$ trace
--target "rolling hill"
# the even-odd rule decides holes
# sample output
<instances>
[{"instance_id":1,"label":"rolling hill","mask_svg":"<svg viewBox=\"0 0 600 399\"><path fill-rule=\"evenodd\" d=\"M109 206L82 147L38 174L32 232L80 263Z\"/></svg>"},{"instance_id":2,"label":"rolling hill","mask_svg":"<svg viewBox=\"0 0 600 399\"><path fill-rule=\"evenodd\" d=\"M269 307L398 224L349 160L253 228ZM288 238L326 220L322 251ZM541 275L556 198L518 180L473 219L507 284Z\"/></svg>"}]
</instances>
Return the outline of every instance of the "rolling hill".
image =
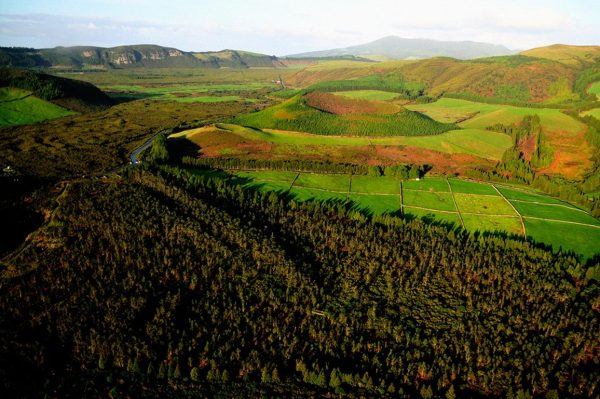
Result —
<instances>
[{"instance_id":1,"label":"rolling hill","mask_svg":"<svg viewBox=\"0 0 600 399\"><path fill-rule=\"evenodd\" d=\"M414 61L398 61L369 64L348 63L336 68L327 68L323 65L315 65L300 71L288 79L288 86L305 87L332 80L356 79L374 75L389 74L400 76L407 81L424 85L426 94L433 97L444 95L450 95L516 104L568 104L586 98L586 90L589 85L600 78L598 57L600 46L552 46L532 50L516 55L491 57L468 60L440 57Z\"/></svg>"},{"instance_id":2,"label":"rolling hill","mask_svg":"<svg viewBox=\"0 0 600 399\"><path fill-rule=\"evenodd\" d=\"M290 55L289 58L298 57L320 57L343 56L350 55L376 59L382 58L393 60L427 58L440 56L444 56L462 59L470 59L489 56L508 55L514 53L509 49L500 45L468 41L455 42L451 41L441 41L425 39L408 39L395 36L388 36L372 42L360 45L344 48L312 52Z\"/></svg>"},{"instance_id":3,"label":"rolling hill","mask_svg":"<svg viewBox=\"0 0 600 399\"><path fill-rule=\"evenodd\" d=\"M0 72L0 88L6 89L6 100L13 104L3 103L3 109L9 105L14 106L16 101L31 101L30 96L37 98L76 112L86 112L104 109L113 104L112 100L102 91L90 83L58 77L32 71L9 68L2 68ZM23 113L29 113L28 109L24 108ZM49 109L54 107L48 106L41 108ZM52 110L52 115L56 114L56 110ZM43 117L44 111L40 120L47 119Z\"/></svg>"}]
</instances>

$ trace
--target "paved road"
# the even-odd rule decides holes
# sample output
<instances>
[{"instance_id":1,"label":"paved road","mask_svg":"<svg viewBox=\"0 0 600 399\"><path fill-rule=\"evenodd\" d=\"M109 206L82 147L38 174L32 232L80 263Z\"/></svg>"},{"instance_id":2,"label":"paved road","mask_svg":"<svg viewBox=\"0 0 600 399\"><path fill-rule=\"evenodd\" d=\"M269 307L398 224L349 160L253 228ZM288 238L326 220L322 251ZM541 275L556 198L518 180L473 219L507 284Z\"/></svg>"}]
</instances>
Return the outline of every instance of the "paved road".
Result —
<instances>
[{"instance_id":1,"label":"paved road","mask_svg":"<svg viewBox=\"0 0 600 399\"><path fill-rule=\"evenodd\" d=\"M139 147L134 150L131 154L130 156L131 164L136 165L141 161L138 159L138 155L150 146L157 137L158 133L150 138Z\"/></svg>"}]
</instances>

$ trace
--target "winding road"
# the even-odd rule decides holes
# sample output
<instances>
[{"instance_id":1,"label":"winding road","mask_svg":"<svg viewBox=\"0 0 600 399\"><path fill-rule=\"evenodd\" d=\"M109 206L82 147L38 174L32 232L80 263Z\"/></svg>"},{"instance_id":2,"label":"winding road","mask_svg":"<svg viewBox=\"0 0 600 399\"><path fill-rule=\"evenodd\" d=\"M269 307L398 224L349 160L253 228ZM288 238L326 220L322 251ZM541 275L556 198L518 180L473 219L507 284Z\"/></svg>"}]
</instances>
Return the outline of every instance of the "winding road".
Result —
<instances>
[{"instance_id":1,"label":"winding road","mask_svg":"<svg viewBox=\"0 0 600 399\"><path fill-rule=\"evenodd\" d=\"M136 165L141 162L138 158L139 154L145 150L150 146L160 133L158 133L147 140L140 146L133 151L130 155L131 164L135 166Z\"/></svg>"}]
</instances>

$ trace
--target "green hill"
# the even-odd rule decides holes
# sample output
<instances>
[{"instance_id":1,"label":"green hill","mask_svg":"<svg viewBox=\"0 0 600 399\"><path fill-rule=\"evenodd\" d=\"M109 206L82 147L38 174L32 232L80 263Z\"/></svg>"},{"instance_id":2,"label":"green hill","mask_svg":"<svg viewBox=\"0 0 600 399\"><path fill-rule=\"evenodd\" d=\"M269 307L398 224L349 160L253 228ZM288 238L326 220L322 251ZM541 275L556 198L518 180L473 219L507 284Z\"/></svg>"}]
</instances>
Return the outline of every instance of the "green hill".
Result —
<instances>
[{"instance_id":1,"label":"green hill","mask_svg":"<svg viewBox=\"0 0 600 399\"><path fill-rule=\"evenodd\" d=\"M59 106L65 108L78 112L87 112L106 108L113 103L111 99L99 89L90 83L63 78L27 70L23 70L11 68L2 68L0 71L0 88L6 88L19 89L28 92L33 96Z\"/></svg>"},{"instance_id":2,"label":"green hill","mask_svg":"<svg viewBox=\"0 0 600 399\"><path fill-rule=\"evenodd\" d=\"M432 58L418 61L388 62L376 64L365 64L345 65L338 68L326 68L321 65L313 66L300 71L286 81L289 86L304 87L333 80L354 80L370 76L395 74L404 81L423 85L428 96L437 97L443 95L485 101L491 101L516 104L557 104L566 105L583 100L589 101L589 95L585 92L590 84L600 79L600 57L600 46L588 46L582 48L578 46L553 46L524 52L518 55L491 57L465 61L451 58Z\"/></svg>"},{"instance_id":3,"label":"green hill","mask_svg":"<svg viewBox=\"0 0 600 399\"><path fill-rule=\"evenodd\" d=\"M0 126L6 126L28 124L34 123L45 120L54 119L73 114L73 112L54 104L34 96L28 91L20 89L4 87L0 89Z\"/></svg>"}]
</instances>

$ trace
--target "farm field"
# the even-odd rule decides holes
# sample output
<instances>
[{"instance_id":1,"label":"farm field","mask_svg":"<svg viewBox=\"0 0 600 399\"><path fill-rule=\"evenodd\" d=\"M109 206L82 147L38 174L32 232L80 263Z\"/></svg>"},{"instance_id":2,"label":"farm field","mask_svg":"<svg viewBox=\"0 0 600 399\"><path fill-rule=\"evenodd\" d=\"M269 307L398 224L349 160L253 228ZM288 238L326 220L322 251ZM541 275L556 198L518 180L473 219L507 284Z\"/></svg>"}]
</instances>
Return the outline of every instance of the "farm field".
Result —
<instances>
[{"instance_id":1,"label":"farm field","mask_svg":"<svg viewBox=\"0 0 600 399\"><path fill-rule=\"evenodd\" d=\"M41 121L54 119L62 117L77 114L74 112L66 109L52 103L33 96L27 91L14 88L0 88L0 126L18 125L36 123Z\"/></svg>"},{"instance_id":2,"label":"farm field","mask_svg":"<svg viewBox=\"0 0 600 399\"><path fill-rule=\"evenodd\" d=\"M481 103L464 100L448 98L442 98L433 103L409 105L406 108L423 113L438 121L446 123L457 123L462 129L484 129L497 123L508 125L518 123L525 115L539 115L544 135L549 142L555 153L555 161L550 167L545 169L545 173L559 173L571 178L579 178L592 164L591 160L593 148L585 137L586 129L585 125L557 109L543 108L531 108L506 105Z\"/></svg>"},{"instance_id":3,"label":"farm field","mask_svg":"<svg viewBox=\"0 0 600 399\"><path fill-rule=\"evenodd\" d=\"M358 99L372 101L385 101L392 100L398 97L400 95L397 93L378 90L357 90L355 91L345 91L335 92L335 94L339 96L348 97L354 99Z\"/></svg>"},{"instance_id":4,"label":"farm field","mask_svg":"<svg viewBox=\"0 0 600 399\"><path fill-rule=\"evenodd\" d=\"M464 180L433 177L402 182L402 196L399 189L400 180L390 177L380 177L270 171L232 172L228 178L223 173L201 171L206 177L240 179L239 184L246 188L286 193L296 201L325 201L350 202L354 209L368 215L400 215L401 203L407 218L422 218L429 222L462 226L469 232L500 232L512 235L523 235L523 227L526 236L537 242L552 246L556 251L560 248L574 251L586 257L592 257L597 250L595 243L600 242L600 222L586 212L560 200L522 188L496 187L492 184Z\"/></svg>"},{"instance_id":5,"label":"farm field","mask_svg":"<svg viewBox=\"0 0 600 399\"><path fill-rule=\"evenodd\" d=\"M600 82L594 82L589 88L587 93L596 94L597 97L600 98Z\"/></svg>"},{"instance_id":6,"label":"farm field","mask_svg":"<svg viewBox=\"0 0 600 399\"><path fill-rule=\"evenodd\" d=\"M502 153L511 146L510 136L500 133L475 129L455 130L433 136L363 137L339 136L324 136L307 133L269 129L253 129L231 124L219 124L218 127L228 130L234 134L251 140L264 141L275 144L303 146L318 146L322 145L337 146L404 146L417 147L449 154L465 154L495 161L501 159Z\"/></svg>"},{"instance_id":7,"label":"farm field","mask_svg":"<svg viewBox=\"0 0 600 399\"><path fill-rule=\"evenodd\" d=\"M581 115L586 116L592 116L600 120L600 108L597 108L593 109L583 112Z\"/></svg>"}]
</instances>

